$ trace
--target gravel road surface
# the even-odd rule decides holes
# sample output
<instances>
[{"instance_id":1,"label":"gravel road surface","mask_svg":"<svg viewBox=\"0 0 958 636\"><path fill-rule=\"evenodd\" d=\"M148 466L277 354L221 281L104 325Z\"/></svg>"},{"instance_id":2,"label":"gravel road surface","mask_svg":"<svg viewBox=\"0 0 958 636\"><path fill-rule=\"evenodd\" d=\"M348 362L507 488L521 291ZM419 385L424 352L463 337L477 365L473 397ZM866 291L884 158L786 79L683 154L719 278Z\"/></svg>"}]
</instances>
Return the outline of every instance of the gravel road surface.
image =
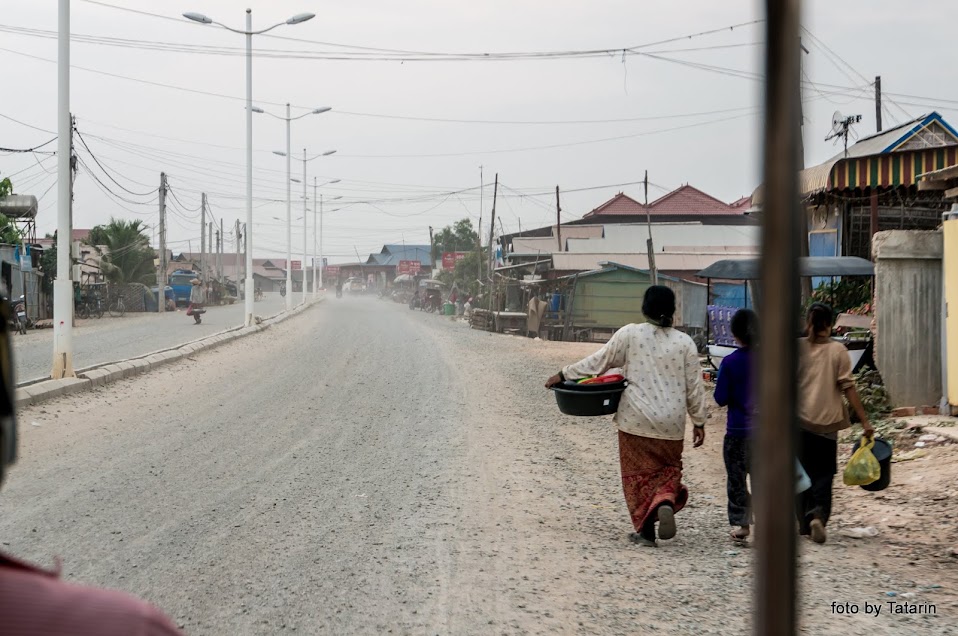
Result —
<instances>
[{"instance_id":1,"label":"gravel road surface","mask_svg":"<svg viewBox=\"0 0 958 636\"><path fill-rule=\"evenodd\" d=\"M78 320L74 336L74 365L77 369L139 356L169 348L241 325L244 318L244 305L240 303L218 307L210 306L200 325L195 325L192 318L185 316L185 308L163 314L149 313L130 313L120 318L111 318L107 312L102 319ZM25 336L15 334L13 338L17 379L21 382L49 377L53 352L53 329L29 330ZM285 300L277 293L268 293L263 300L255 303L256 314L260 316L272 316L285 308ZM300 294L295 294L294 303L298 303Z\"/></svg>"},{"instance_id":2,"label":"gravel road surface","mask_svg":"<svg viewBox=\"0 0 958 636\"><path fill-rule=\"evenodd\" d=\"M93 393L71 396L21 413L21 457L0 497L1 548L45 564L62 555L65 576L141 594L164 609L190 634L653 634L746 634L750 625L753 551L727 540L720 421L713 420L705 447L686 451L686 480L692 493L689 507L678 514L679 536L655 549L635 547L625 538L631 529L620 490L614 429L608 419L561 417L542 383L560 364L595 350L596 345L541 342L473 331L461 323L372 299L334 299L259 335ZM806 634L958 634L957 562L938 545L904 532L894 541L860 490L839 487L834 534L824 547L800 541L801 621ZM888 615L886 600L936 603L937 615ZM831 602L881 603L879 617L833 615ZM841 525L880 525L880 537L858 540L839 537ZM895 478L920 489L920 464L914 461ZM941 541L955 539L953 531L941 529ZM905 498L923 497L918 491L899 490Z\"/></svg>"}]
</instances>

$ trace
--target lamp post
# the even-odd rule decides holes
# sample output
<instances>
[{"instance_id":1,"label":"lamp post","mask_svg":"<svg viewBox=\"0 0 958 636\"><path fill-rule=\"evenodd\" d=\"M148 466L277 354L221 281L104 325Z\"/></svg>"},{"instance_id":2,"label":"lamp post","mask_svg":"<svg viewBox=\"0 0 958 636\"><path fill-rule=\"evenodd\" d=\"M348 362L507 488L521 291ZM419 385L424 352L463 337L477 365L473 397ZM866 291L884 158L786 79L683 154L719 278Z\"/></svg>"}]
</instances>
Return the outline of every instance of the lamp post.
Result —
<instances>
[{"instance_id":1,"label":"lamp post","mask_svg":"<svg viewBox=\"0 0 958 636\"><path fill-rule=\"evenodd\" d=\"M253 251L252 232L253 228L252 181L252 133L253 129L252 118L253 113L252 96L252 36L262 34L283 25L295 25L312 19L316 15L311 13L303 13L295 15L287 20L262 30L253 31L251 9L246 9L246 30L239 30L214 21L201 13L189 12L182 14L186 18L204 24L214 24L229 31L244 35L246 40L246 152L247 182L246 193L247 203L246 224L246 256L245 315L244 325L249 326L254 323L254 308Z\"/></svg>"},{"instance_id":2,"label":"lamp post","mask_svg":"<svg viewBox=\"0 0 958 636\"><path fill-rule=\"evenodd\" d=\"M307 177L306 175L308 162L321 157L329 156L337 152L336 150L329 150L315 156L307 158L307 153L304 147L302 160L303 164L303 176L302 180L294 178L289 179L295 183L302 183L303 187L303 260L302 264L303 272L303 284L301 304L306 303L306 274L305 276L306 260L308 258L307 239Z\"/></svg>"},{"instance_id":3,"label":"lamp post","mask_svg":"<svg viewBox=\"0 0 958 636\"><path fill-rule=\"evenodd\" d=\"M313 298L315 301L318 297L318 289L323 286L323 269L324 265L323 261L322 244L322 226L323 198L321 194L318 199L319 209L319 222L317 223L315 218L317 195L318 186L319 187L331 184L339 183L341 179L334 179L323 184L317 185L317 178L314 177L314 239L313 252L314 256L313 261ZM319 266L319 277L317 280L317 268L316 264L317 244L317 238L316 236L317 226L319 230L319 250L318 254ZM341 196L337 196L332 199L341 199Z\"/></svg>"},{"instance_id":4,"label":"lamp post","mask_svg":"<svg viewBox=\"0 0 958 636\"><path fill-rule=\"evenodd\" d=\"M285 157L287 170L286 233L287 251L286 286L289 291L285 299L287 312L292 309L292 286L291 263L292 252L291 243L291 185L292 180L291 173L291 122L313 114L319 114L330 111L331 107L321 107L295 117L290 116L290 104L286 103L286 118L256 108L255 112L261 112L286 122L286 152L273 151L273 154Z\"/></svg>"}]
</instances>

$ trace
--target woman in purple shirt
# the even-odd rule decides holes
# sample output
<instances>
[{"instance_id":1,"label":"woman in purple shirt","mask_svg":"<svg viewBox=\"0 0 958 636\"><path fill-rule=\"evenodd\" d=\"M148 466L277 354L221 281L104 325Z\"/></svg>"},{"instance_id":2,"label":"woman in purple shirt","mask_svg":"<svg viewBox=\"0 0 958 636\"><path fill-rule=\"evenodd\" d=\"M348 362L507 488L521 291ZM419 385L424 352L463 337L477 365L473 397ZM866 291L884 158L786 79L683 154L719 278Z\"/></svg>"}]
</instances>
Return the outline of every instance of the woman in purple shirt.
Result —
<instances>
[{"instance_id":1,"label":"woman in purple shirt","mask_svg":"<svg viewBox=\"0 0 958 636\"><path fill-rule=\"evenodd\" d=\"M758 327L756 313L747 309L741 309L732 317L731 330L740 348L722 360L719 371L714 397L719 406L727 406L727 430L724 442L723 452L727 473L728 519L732 527L731 536L734 540L744 541L750 534L751 504L746 478L751 473L750 464L751 427L755 410L752 384L753 346L757 340Z\"/></svg>"}]
</instances>

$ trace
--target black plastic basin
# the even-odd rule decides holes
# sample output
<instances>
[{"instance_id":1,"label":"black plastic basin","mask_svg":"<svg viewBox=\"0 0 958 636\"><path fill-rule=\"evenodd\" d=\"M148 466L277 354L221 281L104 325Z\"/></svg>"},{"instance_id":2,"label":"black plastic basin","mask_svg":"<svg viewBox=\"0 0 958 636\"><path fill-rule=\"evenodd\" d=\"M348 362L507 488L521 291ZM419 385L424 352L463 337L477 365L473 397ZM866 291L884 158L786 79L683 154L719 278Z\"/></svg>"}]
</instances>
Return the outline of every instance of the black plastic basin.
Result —
<instances>
[{"instance_id":1,"label":"black plastic basin","mask_svg":"<svg viewBox=\"0 0 958 636\"><path fill-rule=\"evenodd\" d=\"M617 411L621 396L627 386L627 382L603 385L579 385L569 382L565 382L553 387L558 407L561 412L567 415L578 416L603 416L613 414Z\"/></svg>"}]
</instances>

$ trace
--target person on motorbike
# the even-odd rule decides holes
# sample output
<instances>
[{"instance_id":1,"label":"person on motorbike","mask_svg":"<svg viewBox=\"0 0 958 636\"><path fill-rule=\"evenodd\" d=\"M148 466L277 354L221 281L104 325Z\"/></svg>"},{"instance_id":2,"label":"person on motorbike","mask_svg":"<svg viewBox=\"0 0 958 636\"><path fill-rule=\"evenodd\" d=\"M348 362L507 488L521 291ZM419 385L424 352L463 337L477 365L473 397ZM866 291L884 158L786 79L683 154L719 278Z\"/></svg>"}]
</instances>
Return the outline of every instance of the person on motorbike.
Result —
<instances>
[{"instance_id":1,"label":"person on motorbike","mask_svg":"<svg viewBox=\"0 0 958 636\"><path fill-rule=\"evenodd\" d=\"M0 633L11 636L64 636L78 634L94 634L108 636L135 634L146 636L183 636L173 622L158 609L144 601L122 592L85 586L60 580L60 568L42 569L0 551ZM7 327L9 316L9 304L0 299L0 311L5 313L0 319L0 429L0 487L17 458L17 425L15 409L15 385L10 337Z\"/></svg>"}]
</instances>

